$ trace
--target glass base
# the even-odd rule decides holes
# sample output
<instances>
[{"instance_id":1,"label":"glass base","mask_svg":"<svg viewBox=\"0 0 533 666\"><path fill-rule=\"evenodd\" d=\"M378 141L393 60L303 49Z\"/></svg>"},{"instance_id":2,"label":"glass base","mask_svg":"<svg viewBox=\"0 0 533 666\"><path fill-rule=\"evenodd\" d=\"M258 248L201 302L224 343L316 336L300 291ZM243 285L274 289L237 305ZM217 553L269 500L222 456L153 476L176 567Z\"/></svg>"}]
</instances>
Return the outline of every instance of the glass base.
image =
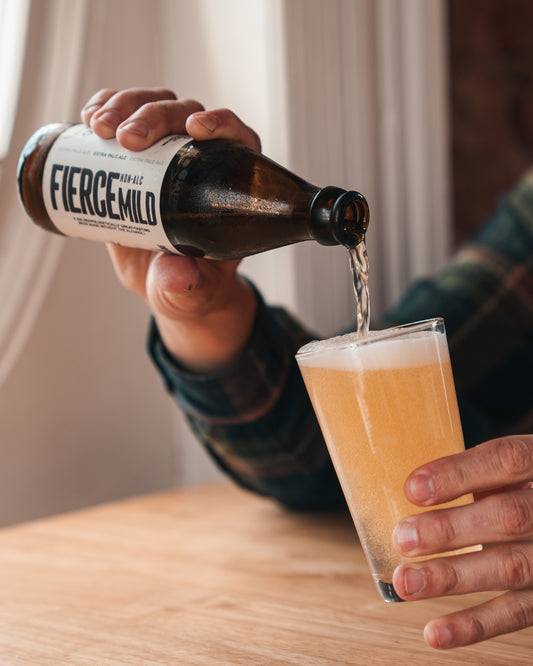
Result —
<instances>
[{"instance_id":1,"label":"glass base","mask_svg":"<svg viewBox=\"0 0 533 666\"><path fill-rule=\"evenodd\" d=\"M401 602L406 601L398 596L392 584L377 579L376 583L380 593L384 601L388 603L397 602Z\"/></svg>"}]
</instances>

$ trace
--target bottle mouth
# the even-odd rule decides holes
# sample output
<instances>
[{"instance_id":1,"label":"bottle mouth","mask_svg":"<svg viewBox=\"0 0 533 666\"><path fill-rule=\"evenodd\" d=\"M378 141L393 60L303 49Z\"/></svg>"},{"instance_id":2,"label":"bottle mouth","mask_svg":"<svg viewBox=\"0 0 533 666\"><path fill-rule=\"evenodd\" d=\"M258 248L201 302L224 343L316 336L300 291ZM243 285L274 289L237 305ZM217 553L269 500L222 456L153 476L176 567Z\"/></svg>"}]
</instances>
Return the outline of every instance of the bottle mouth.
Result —
<instances>
[{"instance_id":1,"label":"bottle mouth","mask_svg":"<svg viewBox=\"0 0 533 666\"><path fill-rule=\"evenodd\" d=\"M369 221L369 206L364 196L357 191L348 191L332 186L328 186L318 191L311 205L310 215L314 238L323 245L332 245L341 244L349 249L353 249L364 240Z\"/></svg>"},{"instance_id":2,"label":"bottle mouth","mask_svg":"<svg viewBox=\"0 0 533 666\"><path fill-rule=\"evenodd\" d=\"M337 198L333 206L331 214L331 221L334 233L339 243L351 250L364 240L369 221L369 207L365 198L361 193L354 191L346 191Z\"/></svg>"}]
</instances>

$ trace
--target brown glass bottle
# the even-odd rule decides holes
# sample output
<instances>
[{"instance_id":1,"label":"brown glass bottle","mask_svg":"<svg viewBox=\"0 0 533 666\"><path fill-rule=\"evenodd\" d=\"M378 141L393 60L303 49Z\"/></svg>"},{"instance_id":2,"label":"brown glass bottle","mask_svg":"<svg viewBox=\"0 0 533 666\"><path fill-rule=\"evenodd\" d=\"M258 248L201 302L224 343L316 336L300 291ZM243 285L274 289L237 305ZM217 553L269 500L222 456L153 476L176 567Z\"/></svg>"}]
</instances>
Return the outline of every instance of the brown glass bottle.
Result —
<instances>
[{"instance_id":1,"label":"brown glass bottle","mask_svg":"<svg viewBox=\"0 0 533 666\"><path fill-rule=\"evenodd\" d=\"M131 229L119 243L149 249L161 249L194 256L225 260L239 258L293 243L313 239L324 245L343 245L351 249L363 240L368 224L368 205L361 194L336 187L316 188L255 150L223 140L196 141L184 136L181 145L164 166L152 166L152 148L142 152L144 162L139 176L132 175L124 165L126 157L106 157L105 150L92 151L99 161L97 168L84 166L85 142L91 133L86 127L55 124L40 129L30 138L21 154L18 170L18 184L21 200L28 214L36 224L51 232L96 240L117 242L112 226ZM75 133L67 148L78 154L73 162L56 163L57 157L50 157L50 151L55 142L69 127ZM141 194L136 184L147 179L155 168L162 169L157 191ZM61 230L54 219L55 208L62 208L62 216L78 221L75 232ZM143 233L160 224L165 240L164 246ZM97 139L104 148L115 143ZM132 159L139 160L141 153L130 153Z\"/></svg>"}]
</instances>

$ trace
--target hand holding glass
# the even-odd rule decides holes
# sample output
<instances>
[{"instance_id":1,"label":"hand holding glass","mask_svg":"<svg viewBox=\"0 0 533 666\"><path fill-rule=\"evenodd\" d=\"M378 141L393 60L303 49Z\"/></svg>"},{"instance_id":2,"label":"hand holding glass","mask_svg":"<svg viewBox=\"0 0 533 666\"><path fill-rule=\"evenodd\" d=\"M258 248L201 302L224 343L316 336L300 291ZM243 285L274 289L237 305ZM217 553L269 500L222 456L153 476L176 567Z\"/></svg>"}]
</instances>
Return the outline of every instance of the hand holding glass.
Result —
<instances>
[{"instance_id":1,"label":"hand holding glass","mask_svg":"<svg viewBox=\"0 0 533 666\"><path fill-rule=\"evenodd\" d=\"M404 495L404 481L414 469L431 460L463 451L464 445L443 319L433 319L377 332L362 337L353 334L311 343L300 349L296 357L378 589L385 601L402 601L391 584L395 567L410 559L399 555L392 546L392 532L398 520L428 509L412 505ZM473 500L468 496L439 507L458 506Z\"/></svg>"}]
</instances>

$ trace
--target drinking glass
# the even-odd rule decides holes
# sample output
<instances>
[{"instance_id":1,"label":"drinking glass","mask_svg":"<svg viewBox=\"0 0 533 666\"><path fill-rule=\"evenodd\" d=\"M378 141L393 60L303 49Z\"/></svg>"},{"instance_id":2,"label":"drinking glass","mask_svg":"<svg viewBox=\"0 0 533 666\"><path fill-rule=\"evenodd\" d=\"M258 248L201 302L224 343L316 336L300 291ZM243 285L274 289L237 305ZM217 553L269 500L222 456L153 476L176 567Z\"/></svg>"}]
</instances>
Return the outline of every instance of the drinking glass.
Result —
<instances>
[{"instance_id":1,"label":"drinking glass","mask_svg":"<svg viewBox=\"0 0 533 666\"><path fill-rule=\"evenodd\" d=\"M358 336L356 333L307 344L298 351L296 358L320 425L376 584L385 602L402 601L392 586L393 570L402 562L419 559L402 557L392 547L392 532L397 522L403 518L429 509L412 505L404 496L404 484L408 475L417 467L434 459L463 451L464 444L444 324L440 317ZM439 507L458 506L473 501L470 495ZM448 553L464 552L472 548Z\"/></svg>"}]
</instances>

